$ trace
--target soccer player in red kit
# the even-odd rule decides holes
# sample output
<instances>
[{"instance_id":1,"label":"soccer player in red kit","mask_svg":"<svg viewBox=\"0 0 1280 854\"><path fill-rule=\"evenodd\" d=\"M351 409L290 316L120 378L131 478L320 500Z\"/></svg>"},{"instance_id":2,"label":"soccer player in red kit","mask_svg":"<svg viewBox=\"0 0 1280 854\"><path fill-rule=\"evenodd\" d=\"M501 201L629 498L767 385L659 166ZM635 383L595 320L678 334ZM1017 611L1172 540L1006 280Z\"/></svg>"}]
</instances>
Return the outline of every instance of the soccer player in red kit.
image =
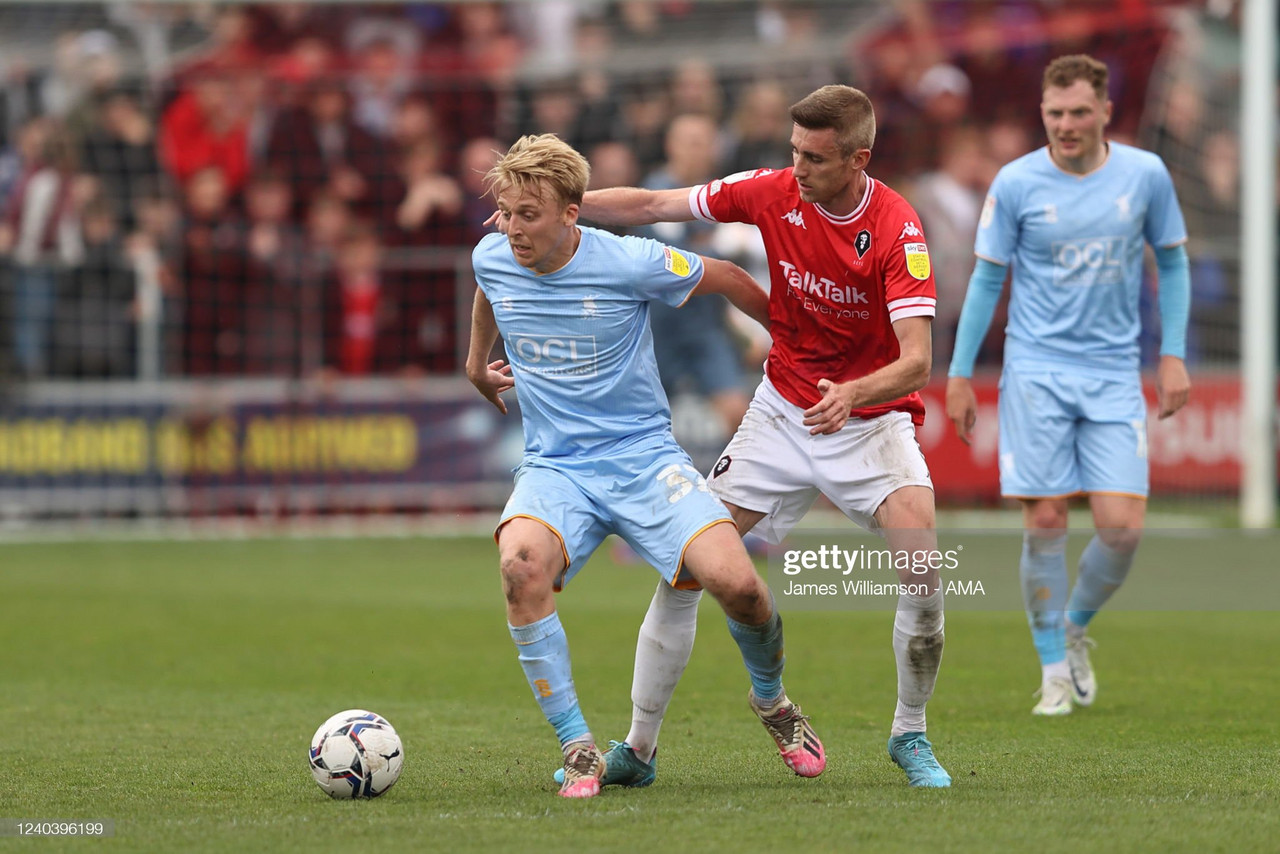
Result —
<instances>
[{"instance_id":1,"label":"soccer player in red kit","mask_svg":"<svg viewBox=\"0 0 1280 854\"><path fill-rule=\"evenodd\" d=\"M772 542L780 541L822 493L853 521L885 536L890 552L936 555L934 499L929 472L914 434L925 414L918 392L929 380L935 288L927 246L915 211L898 193L866 174L875 134L874 110L865 93L848 86L829 84L791 106L793 167L743 172L696 187L658 191L619 187L586 193L581 215L603 225L639 225L662 221L746 222L758 226L767 250L771 283L769 311L773 341L762 380L745 418L713 470L710 483L743 534L753 529ZM949 787L951 778L938 763L925 733L925 704L932 695L944 646L942 593L935 561L895 560L902 586L892 633L898 676L898 698L888 748L912 786ZM698 592L678 590L662 583L640 630L633 687L633 726L627 738L607 754L604 784L647 785L654 780L658 728L693 646Z\"/></svg>"}]
</instances>

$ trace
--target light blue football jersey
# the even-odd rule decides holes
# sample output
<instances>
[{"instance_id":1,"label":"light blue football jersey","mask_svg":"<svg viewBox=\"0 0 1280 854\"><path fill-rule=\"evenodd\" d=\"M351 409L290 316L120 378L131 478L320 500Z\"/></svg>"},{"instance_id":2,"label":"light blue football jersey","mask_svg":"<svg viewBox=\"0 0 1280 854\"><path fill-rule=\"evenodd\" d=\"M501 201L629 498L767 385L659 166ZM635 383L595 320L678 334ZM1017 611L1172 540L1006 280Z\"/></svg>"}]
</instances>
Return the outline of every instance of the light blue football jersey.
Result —
<instances>
[{"instance_id":1,"label":"light blue football jersey","mask_svg":"<svg viewBox=\"0 0 1280 854\"><path fill-rule=\"evenodd\" d=\"M1074 175L1054 166L1046 146L1011 162L1000 170L986 199L974 248L977 256L1012 268L1013 278L1005 347L1005 362L1119 373L1137 371L1139 364L1140 301L1144 242L1160 248L1177 245L1188 238L1169 172L1158 155L1111 141L1105 164L1087 175Z\"/></svg>"},{"instance_id":2,"label":"light blue football jersey","mask_svg":"<svg viewBox=\"0 0 1280 854\"><path fill-rule=\"evenodd\" d=\"M654 298L675 306L684 303L705 272L700 257L646 238L618 236L582 225L579 248L565 267L541 276L517 263L504 235L494 233L482 238L471 257L477 282L491 305L511 364L522 415L526 460L533 457L565 465L672 444L671 415L656 365L647 303Z\"/></svg>"}]
</instances>

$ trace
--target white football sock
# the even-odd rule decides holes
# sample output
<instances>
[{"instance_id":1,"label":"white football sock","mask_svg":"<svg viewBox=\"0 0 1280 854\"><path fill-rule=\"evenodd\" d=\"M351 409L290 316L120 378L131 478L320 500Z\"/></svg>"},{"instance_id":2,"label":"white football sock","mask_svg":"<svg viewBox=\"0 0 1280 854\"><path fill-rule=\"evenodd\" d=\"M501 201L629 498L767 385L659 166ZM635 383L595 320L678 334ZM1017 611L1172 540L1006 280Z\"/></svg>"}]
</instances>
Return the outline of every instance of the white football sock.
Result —
<instances>
[{"instance_id":1,"label":"white football sock","mask_svg":"<svg viewBox=\"0 0 1280 854\"><path fill-rule=\"evenodd\" d=\"M926 732L925 707L933 692L943 653L944 633L943 592L940 588L925 598L904 594L900 596L893 629L893 643L898 675L898 698L891 734L895 736L908 732Z\"/></svg>"},{"instance_id":2,"label":"white football sock","mask_svg":"<svg viewBox=\"0 0 1280 854\"><path fill-rule=\"evenodd\" d=\"M1049 680L1053 678L1070 679L1070 671L1068 663L1065 659L1051 664L1042 665L1042 685L1047 684Z\"/></svg>"},{"instance_id":3,"label":"white football sock","mask_svg":"<svg viewBox=\"0 0 1280 854\"><path fill-rule=\"evenodd\" d=\"M697 609L703 591L678 590L661 580L640 629L636 652L632 691L633 709L632 725L626 740L640 759L649 763L655 751L662 721L677 684L687 665L693 648L697 624Z\"/></svg>"}]
</instances>

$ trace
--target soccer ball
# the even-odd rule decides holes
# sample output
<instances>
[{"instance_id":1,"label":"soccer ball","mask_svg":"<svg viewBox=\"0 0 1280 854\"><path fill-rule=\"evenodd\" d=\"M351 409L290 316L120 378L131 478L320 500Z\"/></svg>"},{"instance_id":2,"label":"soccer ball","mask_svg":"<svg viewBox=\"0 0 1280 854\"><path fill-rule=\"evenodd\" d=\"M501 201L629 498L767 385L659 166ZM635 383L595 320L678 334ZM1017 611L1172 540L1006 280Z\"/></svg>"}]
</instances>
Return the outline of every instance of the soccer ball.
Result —
<instances>
[{"instance_id":1,"label":"soccer ball","mask_svg":"<svg viewBox=\"0 0 1280 854\"><path fill-rule=\"evenodd\" d=\"M336 714L319 727L312 739L309 754L309 764L313 777L322 790L335 799L369 798L377 797L391 788L401 774L404 754L400 738L391 724L378 714L353 708Z\"/></svg>"}]
</instances>

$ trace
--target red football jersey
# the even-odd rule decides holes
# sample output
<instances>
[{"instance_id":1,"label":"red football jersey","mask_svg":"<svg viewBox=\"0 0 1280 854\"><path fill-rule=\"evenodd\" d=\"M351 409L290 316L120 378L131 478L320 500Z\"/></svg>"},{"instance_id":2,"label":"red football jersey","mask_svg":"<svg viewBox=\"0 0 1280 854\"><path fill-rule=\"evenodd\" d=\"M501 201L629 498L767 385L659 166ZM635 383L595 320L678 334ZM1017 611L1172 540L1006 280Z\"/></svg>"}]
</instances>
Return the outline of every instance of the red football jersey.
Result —
<instances>
[{"instance_id":1,"label":"red football jersey","mask_svg":"<svg viewBox=\"0 0 1280 854\"><path fill-rule=\"evenodd\" d=\"M816 383L822 378L843 382L865 376L896 360L901 352L891 323L909 316L935 316L936 292L926 241L914 209L898 193L868 176L865 195L855 211L844 217L833 216L817 205L802 201L791 169L744 172L692 188L690 206L697 218L710 222L746 222L758 226L766 248L771 277L770 315L772 342L765 373L784 398L805 410L821 399ZM851 410L851 417L866 419L895 410L909 412L917 425L924 423L924 408L920 396L916 392L892 402Z\"/></svg>"}]
</instances>

